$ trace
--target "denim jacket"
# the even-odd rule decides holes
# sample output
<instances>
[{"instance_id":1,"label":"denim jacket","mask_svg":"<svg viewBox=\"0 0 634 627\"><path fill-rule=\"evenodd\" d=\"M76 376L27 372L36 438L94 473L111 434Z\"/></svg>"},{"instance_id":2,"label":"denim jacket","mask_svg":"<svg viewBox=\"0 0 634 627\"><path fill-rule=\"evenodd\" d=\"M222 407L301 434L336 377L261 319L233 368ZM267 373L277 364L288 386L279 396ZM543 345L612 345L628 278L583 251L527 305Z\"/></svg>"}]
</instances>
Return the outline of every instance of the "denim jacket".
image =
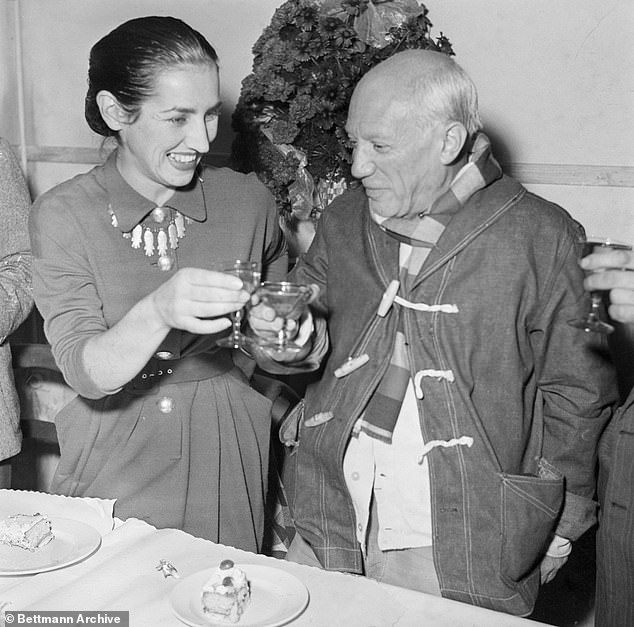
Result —
<instances>
[{"instance_id":1,"label":"denim jacket","mask_svg":"<svg viewBox=\"0 0 634 627\"><path fill-rule=\"evenodd\" d=\"M475 194L452 220L416 278L409 301L424 306L404 309L404 324L424 441L456 444L434 447L427 453L431 484L434 563L444 597L515 614L531 612L539 585L539 564L554 533L575 540L595 522L594 488L597 441L617 399L614 374L604 339L573 328L566 321L582 315L587 305L575 244L583 229L562 209L532 194L505 176ZM315 308L327 318L331 347L321 376L283 425L282 436L293 449L285 466L284 479L296 528L327 569L362 573L362 558L355 534L356 517L343 475L343 459L351 430L388 366L396 328L395 316L376 313L386 288L398 274L398 244L371 220L362 188L340 196L322 216L313 245L292 273L295 280L319 284L322 292ZM358 356L362 365L343 377L337 369Z\"/></svg>"}]
</instances>

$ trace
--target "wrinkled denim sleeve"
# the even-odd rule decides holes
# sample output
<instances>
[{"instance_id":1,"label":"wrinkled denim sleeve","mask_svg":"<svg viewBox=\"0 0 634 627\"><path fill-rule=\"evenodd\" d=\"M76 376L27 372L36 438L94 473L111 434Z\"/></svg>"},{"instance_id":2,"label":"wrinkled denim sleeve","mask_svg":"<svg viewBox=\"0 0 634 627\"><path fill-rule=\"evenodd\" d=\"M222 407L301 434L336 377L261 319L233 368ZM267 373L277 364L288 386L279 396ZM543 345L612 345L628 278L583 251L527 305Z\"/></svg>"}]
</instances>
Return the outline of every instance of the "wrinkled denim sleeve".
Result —
<instances>
[{"instance_id":1,"label":"wrinkled denim sleeve","mask_svg":"<svg viewBox=\"0 0 634 627\"><path fill-rule=\"evenodd\" d=\"M598 440L615 408L618 398L615 372L605 337L596 333L587 333L569 326L568 321L582 316L587 311L588 299L583 289L583 273L578 264L575 237L580 236L580 232L561 242L558 258L549 277L544 304L531 326L531 339L538 369L537 376L543 404L538 410L543 412L543 435L542 454L544 459L564 475L566 488L565 501L556 534L574 541L595 523L596 516L595 490Z\"/></svg>"}]
</instances>

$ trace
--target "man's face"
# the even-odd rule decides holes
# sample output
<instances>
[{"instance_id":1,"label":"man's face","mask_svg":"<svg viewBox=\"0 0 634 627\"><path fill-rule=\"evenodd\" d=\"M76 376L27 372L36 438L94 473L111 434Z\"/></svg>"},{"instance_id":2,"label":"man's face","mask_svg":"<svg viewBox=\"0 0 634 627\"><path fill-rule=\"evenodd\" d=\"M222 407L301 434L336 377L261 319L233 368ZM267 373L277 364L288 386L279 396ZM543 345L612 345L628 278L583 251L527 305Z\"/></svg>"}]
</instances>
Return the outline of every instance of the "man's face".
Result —
<instances>
[{"instance_id":1,"label":"man's face","mask_svg":"<svg viewBox=\"0 0 634 627\"><path fill-rule=\"evenodd\" d=\"M414 107L405 101L396 99L375 81L365 81L358 86L351 98L346 129L353 146L352 173L364 186L371 211L383 217L409 217L428 209L434 200L439 196L447 174L440 160L442 145L442 132L440 125L423 128L414 113Z\"/></svg>"}]
</instances>

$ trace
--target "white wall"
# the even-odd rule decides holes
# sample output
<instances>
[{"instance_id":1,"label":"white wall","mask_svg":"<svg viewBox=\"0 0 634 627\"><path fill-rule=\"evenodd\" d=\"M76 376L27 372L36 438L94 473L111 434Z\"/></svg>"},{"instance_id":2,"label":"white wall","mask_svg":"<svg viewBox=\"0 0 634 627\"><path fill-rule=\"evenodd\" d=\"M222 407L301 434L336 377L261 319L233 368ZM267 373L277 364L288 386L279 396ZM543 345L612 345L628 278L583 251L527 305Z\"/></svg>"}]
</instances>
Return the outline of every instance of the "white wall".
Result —
<instances>
[{"instance_id":1,"label":"white wall","mask_svg":"<svg viewBox=\"0 0 634 627\"><path fill-rule=\"evenodd\" d=\"M603 166L634 166L634 46L631 41L634 30L634 2L630 0L533 0L526 2L518 0L426 0L434 31L444 31L453 43L457 61L468 71L478 86L484 124L494 138L501 160L528 163ZM564 206L592 232L634 241L634 187L581 186L530 184L529 189ZM629 184L634 185L630 174Z\"/></svg>"},{"instance_id":2,"label":"white wall","mask_svg":"<svg viewBox=\"0 0 634 627\"><path fill-rule=\"evenodd\" d=\"M281 3L276 0L109 0L19 0L25 73L27 145L99 148L102 139L91 132L82 118L89 50L97 40L125 20L144 15L172 15L186 21L209 39L219 53L221 69L221 97L226 104L222 112L224 119L213 150L228 153L231 144L230 116L239 94L241 81L250 71L252 62L251 47L269 21L275 9ZM29 175L32 191L37 194L74 173L88 169L88 165L38 163L29 165ZM0 133L14 143L18 143L16 106L5 117L4 112L0 120ZM0 38L3 42L12 36L10 5L17 5L16 0L0 0L0 11L10 14L5 22L0 12ZM15 90L0 82L0 98L15 101ZM12 50L0 58L3 66L12 65Z\"/></svg>"},{"instance_id":3,"label":"white wall","mask_svg":"<svg viewBox=\"0 0 634 627\"><path fill-rule=\"evenodd\" d=\"M567 207L590 231L634 240L634 89L634 48L631 35L634 24L634 3L630 0L531 0L426 0L435 35L443 31L453 43L457 59L473 77L479 88L483 118L502 162L534 165L538 179L561 166L595 166L600 176L611 167L627 166L615 186L560 185L529 183L531 189ZM25 74L27 145L45 146L98 147L101 140L89 131L82 117L88 52L94 42L122 21L142 14L170 14L185 20L209 38L220 54L224 117L214 151L228 153L231 140L230 115L239 93L241 80L249 73L252 64L251 47L282 0L56 0L0 0L0 134L18 144L13 15L15 6L20 8ZM78 171L87 170L88 164L29 163L29 179L35 195Z\"/></svg>"}]
</instances>

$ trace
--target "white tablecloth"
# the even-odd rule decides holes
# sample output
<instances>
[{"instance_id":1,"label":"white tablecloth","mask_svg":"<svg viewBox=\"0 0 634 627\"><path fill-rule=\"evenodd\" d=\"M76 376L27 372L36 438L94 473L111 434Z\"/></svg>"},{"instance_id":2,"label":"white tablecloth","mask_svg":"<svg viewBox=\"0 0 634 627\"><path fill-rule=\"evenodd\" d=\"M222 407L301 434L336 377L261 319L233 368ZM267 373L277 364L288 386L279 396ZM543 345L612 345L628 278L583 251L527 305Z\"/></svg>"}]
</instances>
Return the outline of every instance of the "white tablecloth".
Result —
<instances>
[{"instance_id":1,"label":"white tablecloth","mask_svg":"<svg viewBox=\"0 0 634 627\"><path fill-rule=\"evenodd\" d=\"M16 503L25 508L12 513L37 511L87 522L99 530L103 537L99 550L82 562L58 570L20 577L0 577L0 608L7 610L42 610L59 611L76 610L129 611L131 627L183 627L174 614L168 598L172 588L188 575L217 565L221 560L229 558L237 563L266 565L295 575L309 589L310 601L304 612L292 622L293 626L337 627L430 626L465 627L535 627L535 622L384 584L362 577L326 571L250 553L197 538L178 530L167 529L159 530L140 520L132 519L112 525L112 502L98 499L73 499L43 494L0 490L0 511ZM181 579L166 578L156 569L160 559L169 560L178 570Z\"/></svg>"}]
</instances>

